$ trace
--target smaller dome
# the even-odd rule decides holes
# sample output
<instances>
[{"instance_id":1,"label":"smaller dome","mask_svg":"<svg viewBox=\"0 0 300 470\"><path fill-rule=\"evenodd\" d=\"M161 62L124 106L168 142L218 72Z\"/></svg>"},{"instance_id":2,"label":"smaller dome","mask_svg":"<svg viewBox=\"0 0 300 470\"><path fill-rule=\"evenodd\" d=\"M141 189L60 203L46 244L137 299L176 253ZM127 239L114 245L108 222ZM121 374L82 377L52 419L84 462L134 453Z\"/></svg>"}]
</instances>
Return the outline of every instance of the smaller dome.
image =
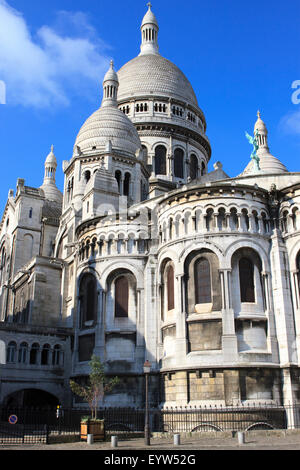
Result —
<instances>
[{"instance_id":1,"label":"smaller dome","mask_svg":"<svg viewBox=\"0 0 300 470\"><path fill-rule=\"evenodd\" d=\"M288 171L284 164L277 158L272 155L269 150L268 143L268 131L266 126L264 122L262 121L260 111L258 111L257 116L258 118L255 124L254 129L254 135L258 130L258 143L257 156L259 159L259 170L257 171L256 167L252 158L243 172L240 176L244 176L255 173L260 174L272 174L287 173Z\"/></svg>"},{"instance_id":2,"label":"smaller dome","mask_svg":"<svg viewBox=\"0 0 300 470\"><path fill-rule=\"evenodd\" d=\"M108 71L107 71L103 81L103 84L108 81L114 81L118 83L119 83L117 72L114 69L114 63L112 59L110 62L110 67Z\"/></svg>"},{"instance_id":3,"label":"smaller dome","mask_svg":"<svg viewBox=\"0 0 300 470\"><path fill-rule=\"evenodd\" d=\"M258 118L255 124L254 129L254 133L257 129L259 131L267 134L268 132L265 123L262 121L260 112L259 110L257 114Z\"/></svg>"},{"instance_id":4,"label":"smaller dome","mask_svg":"<svg viewBox=\"0 0 300 470\"><path fill-rule=\"evenodd\" d=\"M45 161L45 166L51 164L57 166L57 162L56 158L54 154L54 147L52 144L51 149L51 150L47 157Z\"/></svg>"},{"instance_id":5,"label":"smaller dome","mask_svg":"<svg viewBox=\"0 0 300 470\"><path fill-rule=\"evenodd\" d=\"M57 162L56 158L54 154L54 147L52 144L51 150L47 157L45 161L45 171L43 184L40 188L42 191L42 193L47 200L55 202L61 205L63 199L63 195L56 185L55 180L55 174L57 166Z\"/></svg>"},{"instance_id":6,"label":"smaller dome","mask_svg":"<svg viewBox=\"0 0 300 470\"><path fill-rule=\"evenodd\" d=\"M47 200L55 202L61 205L63 200L63 195L59 189L57 188L55 184L43 184L40 188L41 191L42 189L42 193Z\"/></svg>"},{"instance_id":7,"label":"smaller dome","mask_svg":"<svg viewBox=\"0 0 300 470\"><path fill-rule=\"evenodd\" d=\"M79 146L83 154L88 151L92 150L94 146L98 150L106 151L107 144L110 140L112 144L112 149L124 153L128 153L135 156L137 149L141 148L141 144L139 136L133 124L125 114L115 107L102 107L93 113L82 126L75 141L75 147Z\"/></svg>"},{"instance_id":8,"label":"smaller dome","mask_svg":"<svg viewBox=\"0 0 300 470\"><path fill-rule=\"evenodd\" d=\"M151 9L151 3L148 3L147 6L148 6L148 10L143 19L142 23L142 27L147 24L153 24L157 26L158 27L157 19L156 18Z\"/></svg>"}]
</instances>

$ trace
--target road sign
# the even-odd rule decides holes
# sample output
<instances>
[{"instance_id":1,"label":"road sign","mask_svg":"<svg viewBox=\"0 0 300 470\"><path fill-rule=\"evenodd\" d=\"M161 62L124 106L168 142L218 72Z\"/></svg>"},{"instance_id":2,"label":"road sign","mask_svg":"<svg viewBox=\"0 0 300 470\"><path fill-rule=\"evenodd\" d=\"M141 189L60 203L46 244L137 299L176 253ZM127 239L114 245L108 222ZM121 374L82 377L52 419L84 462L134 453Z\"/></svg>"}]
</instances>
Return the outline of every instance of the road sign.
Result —
<instances>
[{"instance_id":1,"label":"road sign","mask_svg":"<svg viewBox=\"0 0 300 470\"><path fill-rule=\"evenodd\" d=\"M10 415L8 419L9 423L12 424L16 424L18 420L18 417L15 415Z\"/></svg>"}]
</instances>

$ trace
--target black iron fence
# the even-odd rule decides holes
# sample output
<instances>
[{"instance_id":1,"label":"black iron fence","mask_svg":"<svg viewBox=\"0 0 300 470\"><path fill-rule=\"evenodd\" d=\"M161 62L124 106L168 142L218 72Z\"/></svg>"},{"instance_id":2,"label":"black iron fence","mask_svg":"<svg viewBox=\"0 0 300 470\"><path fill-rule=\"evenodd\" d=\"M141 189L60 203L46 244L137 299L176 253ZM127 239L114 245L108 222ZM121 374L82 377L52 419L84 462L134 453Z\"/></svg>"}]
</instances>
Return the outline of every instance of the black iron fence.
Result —
<instances>
[{"instance_id":1,"label":"black iron fence","mask_svg":"<svg viewBox=\"0 0 300 470\"><path fill-rule=\"evenodd\" d=\"M151 432L170 433L237 431L247 431L265 429L270 430L295 428L300 428L300 405L292 405L248 404L246 405L222 407L221 406L181 407L150 410L150 424ZM56 435L73 435L80 436L80 426L81 418L89 414L86 408L69 409L65 408L9 408L0 406L0 444L49 443L49 439ZM143 433L145 423L145 410L133 408L100 408L98 412L98 418L105 420L106 434L119 433L129 436L133 433Z\"/></svg>"}]
</instances>

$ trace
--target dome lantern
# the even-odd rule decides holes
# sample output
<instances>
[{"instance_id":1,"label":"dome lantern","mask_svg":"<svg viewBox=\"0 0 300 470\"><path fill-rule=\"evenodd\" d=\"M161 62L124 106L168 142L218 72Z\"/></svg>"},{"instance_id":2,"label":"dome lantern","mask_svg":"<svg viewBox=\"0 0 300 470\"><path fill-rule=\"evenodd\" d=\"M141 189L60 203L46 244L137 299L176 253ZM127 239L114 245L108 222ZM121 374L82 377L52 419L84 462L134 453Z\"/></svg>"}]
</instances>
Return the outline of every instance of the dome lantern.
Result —
<instances>
[{"instance_id":1,"label":"dome lantern","mask_svg":"<svg viewBox=\"0 0 300 470\"><path fill-rule=\"evenodd\" d=\"M119 83L118 76L114 69L114 64L112 59L110 62L110 67L105 76L103 82L103 94L102 107L111 106L117 106L117 96Z\"/></svg>"},{"instance_id":2,"label":"dome lantern","mask_svg":"<svg viewBox=\"0 0 300 470\"><path fill-rule=\"evenodd\" d=\"M155 54L159 54L159 49L157 40L159 28L156 18L151 9L152 6L150 2L146 5L148 6L148 10L142 21L141 30L142 37L141 50L140 55Z\"/></svg>"},{"instance_id":3,"label":"dome lantern","mask_svg":"<svg viewBox=\"0 0 300 470\"><path fill-rule=\"evenodd\" d=\"M45 161L45 169L43 185L39 188L43 190L44 197L51 201L61 204L62 200L62 194L56 185L55 179L55 175L57 167L57 162L56 158L54 154L54 147L52 144L51 150L47 157Z\"/></svg>"}]
</instances>

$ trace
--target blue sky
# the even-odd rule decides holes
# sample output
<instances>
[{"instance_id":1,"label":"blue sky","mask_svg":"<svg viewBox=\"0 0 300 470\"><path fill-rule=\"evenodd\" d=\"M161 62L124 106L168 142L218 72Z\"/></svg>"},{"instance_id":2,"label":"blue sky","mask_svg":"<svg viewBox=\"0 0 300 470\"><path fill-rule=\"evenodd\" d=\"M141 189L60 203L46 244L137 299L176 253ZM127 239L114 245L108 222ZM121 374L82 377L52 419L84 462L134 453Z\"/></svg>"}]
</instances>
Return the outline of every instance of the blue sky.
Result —
<instances>
[{"instance_id":1,"label":"blue sky","mask_svg":"<svg viewBox=\"0 0 300 470\"><path fill-rule=\"evenodd\" d=\"M61 190L63 186L62 161L70 159L76 135L86 118L100 106L102 95L102 79L112 57L117 70L128 61L138 55L140 44L140 23L147 9L145 0L115 0L111 3L95 0L0 0L0 80L6 84L6 104L0 104L1 171L0 176L0 205L4 208L9 188L15 189L17 177L25 178L26 185L37 187L42 184L44 161L53 143L58 162L57 183ZM292 89L292 83L300 79L300 1L254 0L247 2L232 0L186 1L152 0L153 10L160 26L159 39L160 53L173 62L185 73L194 88L199 104L207 119L207 133L213 150L209 170L216 161L221 161L226 172L231 176L239 174L249 162L251 148L245 137L245 131L252 133L258 108L269 130L269 142L271 153L279 158L292 171L300 171L300 104L292 103L292 93L298 99L297 89Z\"/></svg>"}]
</instances>

